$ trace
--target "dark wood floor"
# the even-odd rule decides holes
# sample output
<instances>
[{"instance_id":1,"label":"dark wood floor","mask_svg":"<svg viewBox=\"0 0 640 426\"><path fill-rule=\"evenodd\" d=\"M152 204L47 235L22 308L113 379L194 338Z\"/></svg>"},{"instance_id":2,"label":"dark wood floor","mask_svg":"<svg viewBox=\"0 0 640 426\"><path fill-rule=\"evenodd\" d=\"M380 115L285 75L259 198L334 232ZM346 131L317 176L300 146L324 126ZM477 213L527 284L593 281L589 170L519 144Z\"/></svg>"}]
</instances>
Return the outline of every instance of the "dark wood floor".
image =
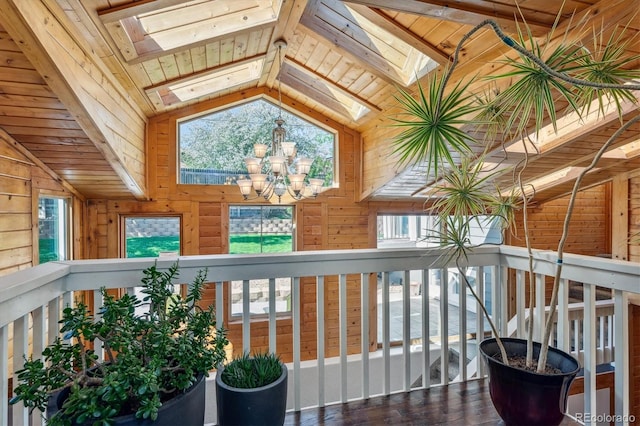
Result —
<instances>
[{"instance_id":1,"label":"dark wood floor","mask_svg":"<svg viewBox=\"0 0 640 426\"><path fill-rule=\"evenodd\" d=\"M476 380L463 383L457 383L446 386L441 386L383 397L377 397L364 401L357 401L344 404L333 405L317 409L309 409L296 413L288 413L285 420L285 425L385 425L496 425L503 424L493 406L490 398L487 380ZM566 419L561 425L573 425L578 424Z\"/></svg>"}]
</instances>

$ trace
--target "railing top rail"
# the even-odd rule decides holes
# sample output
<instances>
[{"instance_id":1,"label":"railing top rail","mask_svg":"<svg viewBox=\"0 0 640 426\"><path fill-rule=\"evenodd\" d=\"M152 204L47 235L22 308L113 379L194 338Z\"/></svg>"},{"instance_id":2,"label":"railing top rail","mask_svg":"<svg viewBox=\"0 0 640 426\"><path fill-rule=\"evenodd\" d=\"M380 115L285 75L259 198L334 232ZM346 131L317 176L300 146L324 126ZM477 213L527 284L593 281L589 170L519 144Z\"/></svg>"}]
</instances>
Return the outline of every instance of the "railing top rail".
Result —
<instances>
[{"instance_id":1,"label":"railing top rail","mask_svg":"<svg viewBox=\"0 0 640 426\"><path fill-rule=\"evenodd\" d=\"M607 288L625 291L632 293L640 294L640 263L598 257L573 254L565 254L562 259L563 267L561 278L583 283L592 284ZM501 259L499 265L522 270L528 270L528 259L526 249L510 246L500 246ZM556 252L545 250L533 250L534 264L534 272L554 277L557 258Z\"/></svg>"},{"instance_id":2,"label":"railing top rail","mask_svg":"<svg viewBox=\"0 0 640 426\"><path fill-rule=\"evenodd\" d=\"M326 275L370 273L450 267L444 263L448 260L446 249L438 248L425 248L417 249L391 248L383 249L313 251L280 254L183 256L171 256L155 258L83 260L48 263L14 273L0 278L0 326L6 325L19 315L23 315L67 291L130 287L139 285L143 270L156 262L160 268L167 268L177 260L180 265L180 282L190 282L200 269L207 268L209 282L286 277L308 277ZM563 278L640 294L640 264L595 257L566 254L564 258ZM527 253L523 248L504 246L488 246L475 249L468 259L468 266L485 266L498 265L524 270L528 270ZM554 252L535 250L534 272L553 276L556 259Z\"/></svg>"}]
</instances>

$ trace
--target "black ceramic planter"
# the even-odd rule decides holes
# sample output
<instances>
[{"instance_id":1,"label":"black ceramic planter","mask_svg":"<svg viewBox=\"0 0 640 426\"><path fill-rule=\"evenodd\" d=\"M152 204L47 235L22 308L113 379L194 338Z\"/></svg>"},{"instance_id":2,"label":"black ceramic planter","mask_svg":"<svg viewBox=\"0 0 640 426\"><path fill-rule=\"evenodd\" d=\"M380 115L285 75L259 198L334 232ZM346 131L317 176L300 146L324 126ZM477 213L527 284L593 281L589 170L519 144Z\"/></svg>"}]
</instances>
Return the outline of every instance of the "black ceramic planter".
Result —
<instances>
[{"instance_id":1,"label":"black ceramic planter","mask_svg":"<svg viewBox=\"0 0 640 426\"><path fill-rule=\"evenodd\" d=\"M483 341L480 345L480 350L488 364L490 393L492 401L498 413L507 425L541 425L548 426L560 424L565 414L569 388L579 369L579 362L571 355L552 347L549 351L548 358L548 364L560 370L562 374L548 375L535 373L508 366L493 357L500 352L495 337ZM527 341L522 339L508 338L502 338L508 356L526 356ZM541 345L534 342L534 359L537 359Z\"/></svg>"},{"instance_id":2,"label":"black ceramic planter","mask_svg":"<svg viewBox=\"0 0 640 426\"><path fill-rule=\"evenodd\" d=\"M115 426L174 426L178 425L187 426L202 426L204 422L205 406L205 395L206 383L205 376L202 374L193 386L184 393L177 396L163 403L159 410L158 418L154 421L146 419L137 419L134 414L117 417L110 423ZM46 415L51 416L59 410L68 394L63 391L50 397ZM88 421L87 425L93 424Z\"/></svg>"},{"instance_id":3,"label":"black ceramic planter","mask_svg":"<svg viewBox=\"0 0 640 426\"><path fill-rule=\"evenodd\" d=\"M270 426L282 425L285 419L287 396L287 367L282 364L282 375L274 382L262 387L248 389L231 387L223 382L221 378L224 367L218 370L216 377L216 397L218 421L219 426L261 426L259 425Z\"/></svg>"}]
</instances>

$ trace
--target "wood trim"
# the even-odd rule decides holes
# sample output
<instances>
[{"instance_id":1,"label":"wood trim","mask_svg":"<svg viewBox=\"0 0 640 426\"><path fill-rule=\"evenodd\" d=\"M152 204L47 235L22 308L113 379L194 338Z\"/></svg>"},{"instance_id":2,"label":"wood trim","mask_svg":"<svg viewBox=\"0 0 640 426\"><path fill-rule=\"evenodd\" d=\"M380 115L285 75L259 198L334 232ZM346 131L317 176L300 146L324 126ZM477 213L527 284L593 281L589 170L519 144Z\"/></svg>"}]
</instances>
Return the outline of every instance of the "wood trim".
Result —
<instances>
[{"instance_id":1,"label":"wood trim","mask_svg":"<svg viewBox=\"0 0 640 426\"><path fill-rule=\"evenodd\" d=\"M613 259L624 260L629 260L629 241L628 237L629 233L629 181L626 175L613 177L611 188L611 251Z\"/></svg>"}]
</instances>

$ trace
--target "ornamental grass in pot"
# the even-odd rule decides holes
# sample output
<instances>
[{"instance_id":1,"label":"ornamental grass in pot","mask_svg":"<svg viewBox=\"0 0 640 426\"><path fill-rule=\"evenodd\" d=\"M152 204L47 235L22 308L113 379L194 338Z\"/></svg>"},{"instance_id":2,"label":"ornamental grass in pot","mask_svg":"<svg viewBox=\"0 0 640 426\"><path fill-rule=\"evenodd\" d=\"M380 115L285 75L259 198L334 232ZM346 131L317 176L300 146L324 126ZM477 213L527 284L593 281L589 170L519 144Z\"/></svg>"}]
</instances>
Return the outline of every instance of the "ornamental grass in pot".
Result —
<instances>
[{"instance_id":1,"label":"ornamental grass in pot","mask_svg":"<svg viewBox=\"0 0 640 426\"><path fill-rule=\"evenodd\" d=\"M228 425L265 426L283 425L285 417L287 398L287 368L276 353L257 353L252 356L246 353L223 366L218 371L216 377L216 396L218 424L222 426Z\"/></svg>"},{"instance_id":2,"label":"ornamental grass in pot","mask_svg":"<svg viewBox=\"0 0 640 426\"><path fill-rule=\"evenodd\" d=\"M558 424L564 416L569 385L579 370L578 362L569 354L551 348L550 340L562 273L564 248L577 195L584 177L597 166L598 162L621 134L640 121L638 102L634 92L640 90L640 70L631 66L640 57L628 53L630 44L638 41L624 33L627 28L617 28L605 39L598 29L585 27L583 22L571 23L579 35L592 34L593 46L586 46L568 31L552 41L559 18L547 39L534 38L525 23L518 26L517 38L508 37L494 20L484 21L465 34L456 48L451 65L435 76L430 76L426 86L418 82L416 95L401 88L396 98L402 111L392 119L401 130L394 142L400 165L426 166L427 183L431 188L427 211L439 218L440 230L434 232L433 239L447 249L443 264L455 266L489 322L495 337L480 345L489 364L490 391L496 409L507 424ZM599 149L590 163L576 177L558 244L554 279L548 316L542 319L543 329L542 343L533 343L533 305L528 322L527 339L507 339L500 336L485 306L466 278L467 255L474 249L472 229L493 221L505 231L514 228L517 209L523 211L525 243L529 253L529 301L536 302L533 263L527 207L535 197L535 188L527 184L523 178L535 149L533 141L547 124L556 130L559 117L555 103L559 99L568 105L566 112L582 117L595 108L600 117L613 109L618 114L620 128ZM495 86L478 84L478 77L463 77L455 81L451 78L464 43L483 27L488 27L511 50L502 62L504 72L486 77ZM494 178L504 173L504 164L513 177L509 189L498 188ZM520 144L519 149L524 158L517 162L511 161L505 146L509 143ZM623 104L634 105L635 114L625 114ZM542 382L542 390L535 392L533 384ZM548 387L557 382L560 388L552 390ZM482 91L473 92L477 86L484 86ZM512 383L501 382L506 376Z\"/></svg>"},{"instance_id":3,"label":"ornamental grass in pot","mask_svg":"<svg viewBox=\"0 0 640 426\"><path fill-rule=\"evenodd\" d=\"M117 299L102 288L103 305L94 316L83 303L64 308L59 337L43 351L43 359L28 359L17 377L19 383L11 403L21 401L32 410L36 408L47 413L47 424L51 426L76 424L89 425L125 424L130 425L148 424L159 425L202 425L204 420L205 396L204 376L224 361L227 342L224 329L217 329L213 308L204 309L199 305L206 280L206 270L200 270L184 296L174 293L174 285L180 271L177 262L164 272L154 265L142 271L141 290L144 297L126 294ZM99 357L94 343L100 343L104 351L104 357Z\"/></svg>"}]
</instances>

